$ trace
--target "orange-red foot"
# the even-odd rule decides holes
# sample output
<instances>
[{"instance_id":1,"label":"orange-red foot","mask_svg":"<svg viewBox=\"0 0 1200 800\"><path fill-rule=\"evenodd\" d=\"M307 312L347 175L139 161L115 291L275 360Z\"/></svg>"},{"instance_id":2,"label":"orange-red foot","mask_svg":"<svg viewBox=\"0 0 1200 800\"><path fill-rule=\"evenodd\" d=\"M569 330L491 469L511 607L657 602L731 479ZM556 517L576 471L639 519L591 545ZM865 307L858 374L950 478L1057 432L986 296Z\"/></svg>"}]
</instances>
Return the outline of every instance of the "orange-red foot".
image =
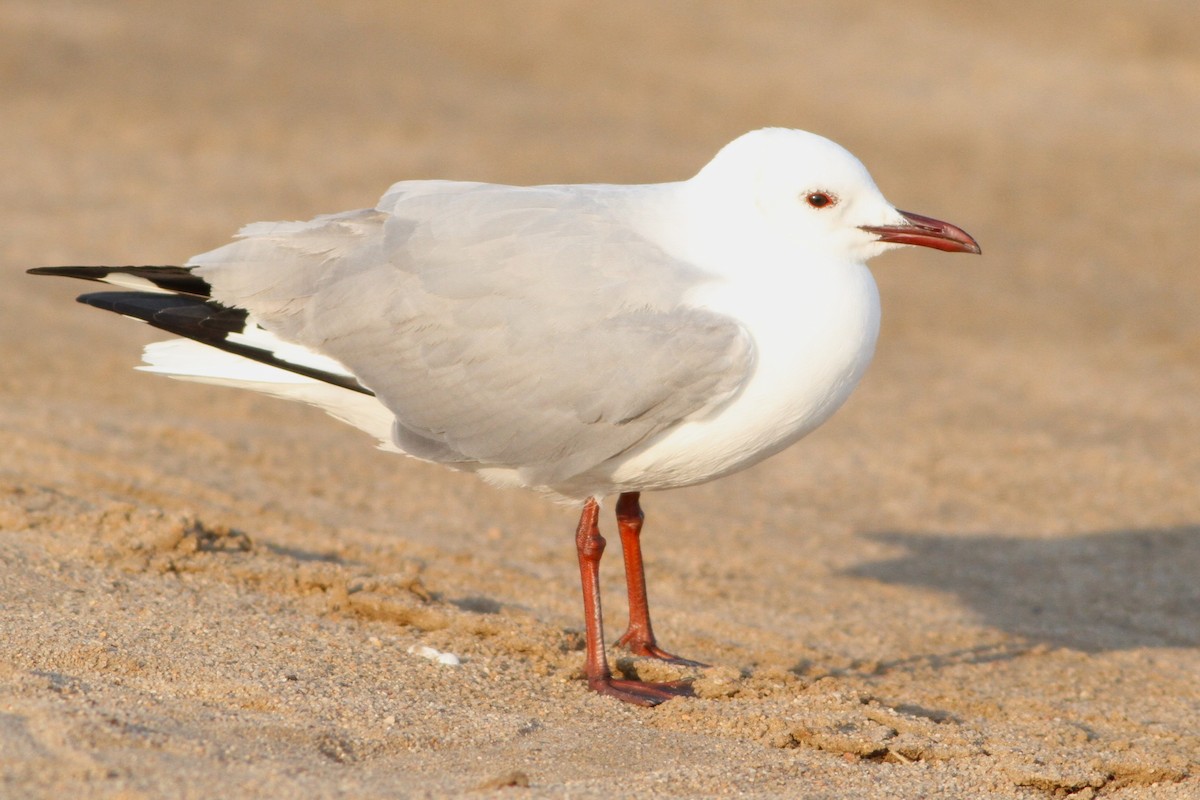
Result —
<instances>
[{"instance_id":1,"label":"orange-red foot","mask_svg":"<svg viewBox=\"0 0 1200 800\"><path fill-rule=\"evenodd\" d=\"M662 649L653 641L647 641L627 631L617 642L616 646L625 648L634 655L658 659L676 665L690 667L708 667L708 664L677 656Z\"/></svg>"},{"instance_id":2,"label":"orange-red foot","mask_svg":"<svg viewBox=\"0 0 1200 800\"><path fill-rule=\"evenodd\" d=\"M649 707L658 705L673 698L695 696L689 681L678 681L657 683L610 678L589 681L589 689L631 704Z\"/></svg>"}]
</instances>

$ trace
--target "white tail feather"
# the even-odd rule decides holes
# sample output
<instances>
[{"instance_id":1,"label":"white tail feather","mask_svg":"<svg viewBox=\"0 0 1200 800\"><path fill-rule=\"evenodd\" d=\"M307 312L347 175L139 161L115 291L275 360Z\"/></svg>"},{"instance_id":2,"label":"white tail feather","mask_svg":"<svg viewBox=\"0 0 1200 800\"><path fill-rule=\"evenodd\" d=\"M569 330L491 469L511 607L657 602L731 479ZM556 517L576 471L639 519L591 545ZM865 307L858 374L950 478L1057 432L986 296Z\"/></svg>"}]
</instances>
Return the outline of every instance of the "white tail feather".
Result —
<instances>
[{"instance_id":1,"label":"white tail feather","mask_svg":"<svg viewBox=\"0 0 1200 800\"><path fill-rule=\"evenodd\" d=\"M353 378L353 374L341 363L332 358L313 351L303 346L282 340L270 332L259 326L253 318L248 318L242 331L228 334L228 341L268 351L278 359L294 364L344 377Z\"/></svg>"},{"instance_id":2,"label":"white tail feather","mask_svg":"<svg viewBox=\"0 0 1200 800\"><path fill-rule=\"evenodd\" d=\"M144 364L136 369L178 379L251 390L280 398L303 402L317 407L334 417L375 437L384 451L401 452L392 441L393 414L374 396L337 386L246 358L189 339L174 339L150 344L143 351ZM292 344L288 360L323 369L329 368L327 362L337 366L338 371L347 374L343 368L330 360Z\"/></svg>"}]
</instances>

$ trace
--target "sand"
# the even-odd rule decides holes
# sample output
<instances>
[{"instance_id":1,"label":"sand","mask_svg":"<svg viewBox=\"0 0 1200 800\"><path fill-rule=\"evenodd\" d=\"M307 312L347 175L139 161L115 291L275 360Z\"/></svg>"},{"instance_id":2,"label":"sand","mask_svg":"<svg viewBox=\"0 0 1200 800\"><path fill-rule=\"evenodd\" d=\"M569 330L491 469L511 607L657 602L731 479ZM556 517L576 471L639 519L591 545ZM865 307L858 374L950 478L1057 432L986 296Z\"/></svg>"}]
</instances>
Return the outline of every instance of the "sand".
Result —
<instances>
[{"instance_id":1,"label":"sand","mask_svg":"<svg viewBox=\"0 0 1200 800\"><path fill-rule=\"evenodd\" d=\"M1200 798L1200 282L1193 231L1200 202L1200 39L1191 0L1148 2L705 2L77 2L6 0L0 7L0 357L0 795L7 797L714 797ZM847 407L808 440L751 470L710 485L644 497L650 594L664 646L717 666L694 672L698 695L651 710L624 706L584 690L573 510L373 449L368 438L311 410L228 390L179 383L131 371L152 330L70 302L83 285L23 275L28 266L175 262L224 242L240 224L369 206L394 179L438 176L511 182L654 181L687 177L739 132L770 124L815 129L859 154L893 203L960 224L984 245L981 259L906 250L875 261L885 315L877 361ZM624 624L619 557L604 565L610 639ZM651 677L681 673L614 653L622 670ZM419 648L457 655L460 665L439 663Z\"/></svg>"}]
</instances>

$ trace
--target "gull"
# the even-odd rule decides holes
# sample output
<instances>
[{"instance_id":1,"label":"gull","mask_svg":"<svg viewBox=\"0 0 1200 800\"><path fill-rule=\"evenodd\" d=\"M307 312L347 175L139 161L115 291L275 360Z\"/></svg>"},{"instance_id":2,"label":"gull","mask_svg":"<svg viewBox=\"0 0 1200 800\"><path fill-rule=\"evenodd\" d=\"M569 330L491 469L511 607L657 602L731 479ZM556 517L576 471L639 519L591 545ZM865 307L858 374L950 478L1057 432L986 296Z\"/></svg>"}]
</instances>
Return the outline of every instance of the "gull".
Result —
<instances>
[{"instance_id":1,"label":"gull","mask_svg":"<svg viewBox=\"0 0 1200 800\"><path fill-rule=\"evenodd\" d=\"M142 369L180 379L244 388L313 405L377 438L381 448L475 474L497 486L522 487L583 505L575 537L584 604L588 688L645 707L692 692L689 681L652 682L615 678L606 659L598 569L606 545L598 524L601 499L614 495L629 598L629 625L617 643L635 655L700 667L659 647L651 624L641 550L641 493L699 484L747 468L791 445L827 420L856 387L873 355L880 319L878 291L865 261L903 244L977 255L977 241L957 226L891 206L857 158L827 138L799 130L769 127L739 136L689 180L661 184L513 186L440 180L403 181L392 185L374 207L315 217L311 221L255 223L242 228L233 242L174 266L36 268L29 272L98 280L118 287L77 298L182 337L146 346Z\"/></svg>"}]
</instances>

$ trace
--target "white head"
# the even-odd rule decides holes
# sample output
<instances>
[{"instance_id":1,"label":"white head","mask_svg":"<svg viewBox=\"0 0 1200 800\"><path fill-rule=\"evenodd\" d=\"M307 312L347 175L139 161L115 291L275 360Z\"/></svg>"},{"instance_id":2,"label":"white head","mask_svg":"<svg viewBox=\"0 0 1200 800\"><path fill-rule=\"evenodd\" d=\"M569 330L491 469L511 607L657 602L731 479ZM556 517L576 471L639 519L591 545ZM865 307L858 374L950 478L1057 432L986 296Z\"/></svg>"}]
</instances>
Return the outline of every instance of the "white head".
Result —
<instances>
[{"instance_id":1,"label":"white head","mask_svg":"<svg viewBox=\"0 0 1200 800\"><path fill-rule=\"evenodd\" d=\"M981 252L973 238L954 225L896 209L883 196L861 162L841 146L821 136L800 130L769 128L747 133L724 147L690 182L707 201L755 228L757 233L775 240L775 245L802 254L822 253L861 262L899 245L912 244L955 252Z\"/></svg>"}]
</instances>

